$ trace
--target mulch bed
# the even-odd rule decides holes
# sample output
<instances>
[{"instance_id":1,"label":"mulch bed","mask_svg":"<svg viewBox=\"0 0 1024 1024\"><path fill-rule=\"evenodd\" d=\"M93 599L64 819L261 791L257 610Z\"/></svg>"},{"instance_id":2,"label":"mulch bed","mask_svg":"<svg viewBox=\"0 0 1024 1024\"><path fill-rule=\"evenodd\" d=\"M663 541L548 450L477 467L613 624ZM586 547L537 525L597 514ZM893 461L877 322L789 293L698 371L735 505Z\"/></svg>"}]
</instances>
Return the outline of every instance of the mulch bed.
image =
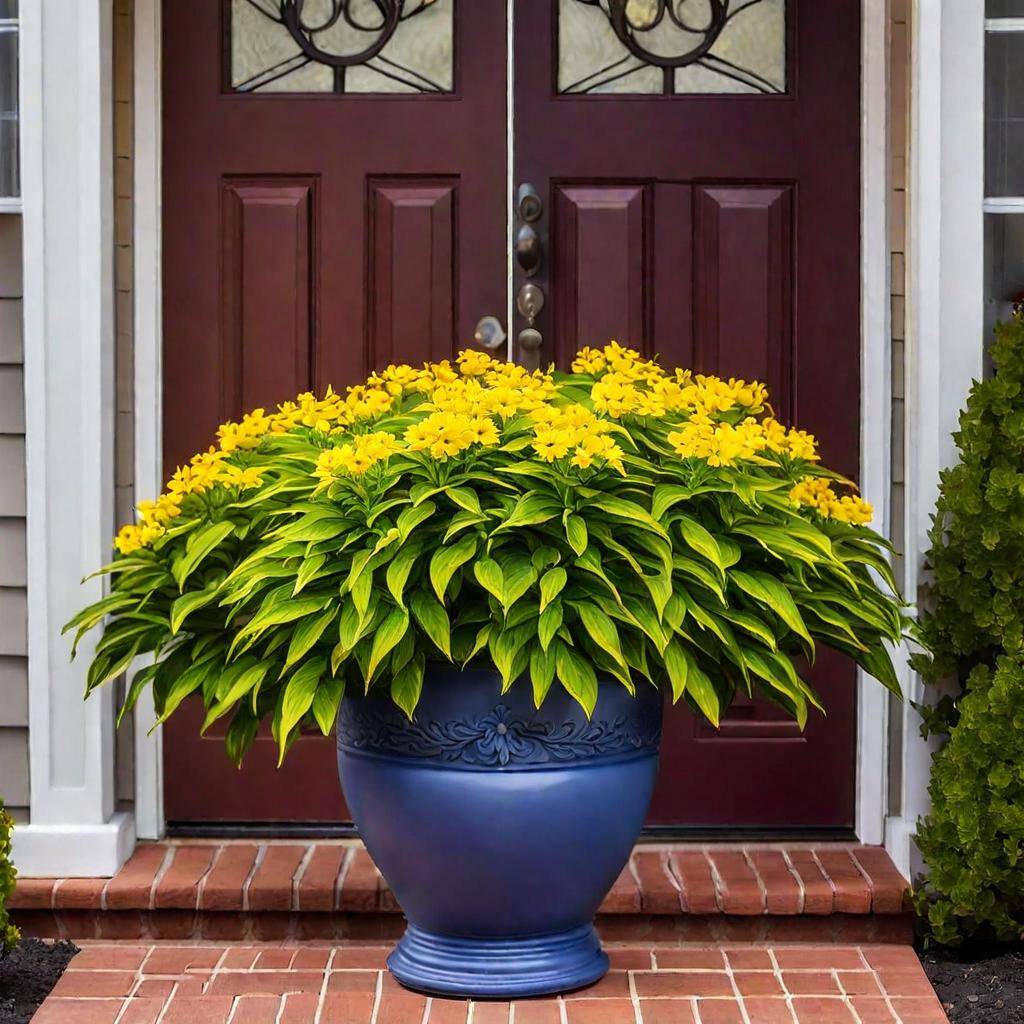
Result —
<instances>
[{"instance_id":1,"label":"mulch bed","mask_svg":"<svg viewBox=\"0 0 1024 1024\"><path fill-rule=\"evenodd\" d=\"M1003 947L995 949L962 950L934 948L921 953L922 964L946 1011L952 1024L1024 1024L1024 949Z\"/></svg>"},{"instance_id":2,"label":"mulch bed","mask_svg":"<svg viewBox=\"0 0 1024 1024\"><path fill-rule=\"evenodd\" d=\"M78 949L74 944L65 941L50 943L35 939L24 939L6 956L0 959L0 1024L26 1024L57 982Z\"/></svg>"}]
</instances>

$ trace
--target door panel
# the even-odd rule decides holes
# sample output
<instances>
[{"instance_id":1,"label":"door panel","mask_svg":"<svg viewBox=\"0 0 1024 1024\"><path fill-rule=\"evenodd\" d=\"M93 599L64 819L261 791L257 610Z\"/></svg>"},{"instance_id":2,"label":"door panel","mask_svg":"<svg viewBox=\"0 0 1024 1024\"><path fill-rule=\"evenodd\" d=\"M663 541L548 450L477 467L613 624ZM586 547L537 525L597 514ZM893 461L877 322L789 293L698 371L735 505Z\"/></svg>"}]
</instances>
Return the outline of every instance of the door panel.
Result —
<instances>
[{"instance_id":1,"label":"door panel","mask_svg":"<svg viewBox=\"0 0 1024 1024\"><path fill-rule=\"evenodd\" d=\"M456 180L444 182L372 181L370 187L370 312L370 364L409 363L444 359L451 355L457 274L454 246Z\"/></svg>"},{"instance_id":2,"label":"door panel","mask_svg":"<svg viewBox=\"0 0 1024 1024\"><path fill-rule=\"evenodd\" d=\"M222 407L241 410L274 405L281 394L296 394L309 386L313 350L313 312L315 308L314 239L316 179L281 180L253 178L225 179L222 198L223 245L223 393Z\"/></svg>"},{"instance_id":3,"label":"door panel","mask_svg":"<svg viewBox=\"0 0 1024 1024\"><path fill-rule=\"evenodd\" d=\"M795 290L792 256L792 186L702 186L695 188L694 295L695 347L693 365L714 368L719 375L762 380L768 385L776 414L787 421L792 416L792 304Z\"/></svg>"},{"instance_id":4,"label":"door panel","mask_svg":"<svg viewBox=\"0 0 1024 1024\"><path fill-rule=\"evenodd\" d=\"M308 53L265 13L278 5L235 0L168 0L163 4L164 422L166 472L211 443L218 424L256 406L272 407L302 391L352 385L392 360L414 362L449 357L471 336L477 319L506 305L506 25L504 4L436 0L401 22L384 50L348 67L330 67ZM198 737L199 709L188 709L165 724L165 808L169 821L344 821L348 816L338 790L332 741L311 733L300 738L280 772L270 736L261 735L246 763L244 787L224 755L221 736ZM355 30L339 42L350 55L366 44ZM304 42L312 52L333 43L315 34ZM230 38L232 17L246 35Z\"/></svg>"},{"instance_id":5,"label":"door panel","mask_svg":"<svg viewBox=\"0 0 1024 1024\"><path fill-rule=\"evenodd\" d=\"M839 471L855 476L858 464L859 317L859 2L838 0L822 18L821 5L803 0L753 0L694 63L675 69L642 63L646 31L625 32L630 9L641 19L663 6L577 0L519 0L515 5L515 181L532 183L551 204L537 227L547 257L532 280L551 297L537 324L545 339L539 360L565 362L577 347L617 340L679 366L767 382L776 413L819 435L823 457ZM761 701L738 703L717 733L680 708L670 710L651 822L670 825L849 828L854 818L856 672L851 663L823 651L811 675L829 707L828 718L815 717L803 734ZM667 14L654 50L663 57L674 54ZM608 11L618 15L627 42L618 39ZM745 37L737 35L747 16L758 18Z\"/></svg>"},{"instance_id":6,"label":"door panel","mask_svg":"<svg viewBox=\"0 0 1024 1024\"><path fill-rule=\"evenodd\" d=\"M557 332L558 346L554 358L564 366L587 338L643 336L645 309L646 225L647 188L643 185L600 184L556 187L553 206L559 232L554 248L556 263L553 270L554 294L559 320Z\"/></svg>"}]
</instances>

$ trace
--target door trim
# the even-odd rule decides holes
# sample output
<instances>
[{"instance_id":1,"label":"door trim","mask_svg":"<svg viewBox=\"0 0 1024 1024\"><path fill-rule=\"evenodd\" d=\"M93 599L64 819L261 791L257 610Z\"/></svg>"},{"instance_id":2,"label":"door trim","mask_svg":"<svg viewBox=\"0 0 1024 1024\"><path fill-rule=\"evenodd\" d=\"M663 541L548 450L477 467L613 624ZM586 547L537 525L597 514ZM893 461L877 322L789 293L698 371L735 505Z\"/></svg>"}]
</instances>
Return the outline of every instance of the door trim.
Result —
<instances>
[{"instance_id":1,"label":"door trim","mask_svg":"<svg viewBox=\"0 0 1024 1024\"><path fill-rule=\"evenodd\" d=\"M888 0L862 0L861 121L861 368L860 420L862 492L878 511L878 525L884 534L890 527L891 406L890 265L888 234ZM161 150L161 0L135 0L135 118L134 187L135 475L136 496L154 497L162 486ZM861 843L877 844L883 841L886 809L888 706L884 689L860 672L858 678L856 790L856 831ZM139 838L158 838L164 832L161 730L151 733L155 715L148 695L135 710L135 812Z\"/></svg>"}]
</instances>

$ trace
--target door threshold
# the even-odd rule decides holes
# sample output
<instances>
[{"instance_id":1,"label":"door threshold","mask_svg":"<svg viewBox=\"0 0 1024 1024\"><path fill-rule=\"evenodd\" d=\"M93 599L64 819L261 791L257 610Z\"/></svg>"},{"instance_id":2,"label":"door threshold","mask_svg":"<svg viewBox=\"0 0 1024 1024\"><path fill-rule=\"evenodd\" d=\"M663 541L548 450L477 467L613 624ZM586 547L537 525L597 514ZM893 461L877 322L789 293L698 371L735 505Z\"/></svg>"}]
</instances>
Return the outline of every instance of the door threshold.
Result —
<instances>
[{"instance_id":1,"label":"door threshold","mask_svg":"<svg viewBox=\"0 0 1024 1024\"><path fill-rule=\"evenodd\" d=\"M856 842L856 835L852 829L840 827L808 827L714 826L655 825L644 828L639 838L638 843L687 842L699 843L776 842ZM175 821L166 823L166 837L176 839L304 839L359 839L358 831L352 823L256 821L239 822Z\"/></svg>"}]
</instances>

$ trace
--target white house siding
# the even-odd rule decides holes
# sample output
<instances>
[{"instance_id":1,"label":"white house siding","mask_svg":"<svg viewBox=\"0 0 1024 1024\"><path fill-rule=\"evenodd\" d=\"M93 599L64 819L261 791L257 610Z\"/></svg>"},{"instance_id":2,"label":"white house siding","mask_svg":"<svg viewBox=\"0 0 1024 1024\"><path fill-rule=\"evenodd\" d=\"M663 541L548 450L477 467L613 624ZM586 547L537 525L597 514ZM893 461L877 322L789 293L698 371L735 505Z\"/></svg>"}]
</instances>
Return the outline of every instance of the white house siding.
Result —
<instances>
[{"instance_id":1,"label":"white house siding","mask_svg":"<svg viewBox=\"0 0 1024 1024\"><path fill-rule=\"evenodd\" d=\"M116 392L115 451L115 515L118 525L133 518L136 503L134 489L134 376L133 256L132 249L133 225L133 40L134 24L132 0L115 0L113 33L114 171L115 261L114 265L116 346L115 351ZM124 809L134 801L134 720L127 715L116 737L116 794L119 807ZM119 684L119 701L124 685L123 679Z\"/></svg>"},{"instance_id":2,"label":"white house siding","mask_svg":"<svg viewBox=\"0 0 1024 1024\"><path fill-rule=\"evenodd\" d=\"M27 819L29 802L26 592L24 393L22 329L21 218L15 214L0 214L0 794L17 820Z\"/></svg>"},{"instance_id":3,"label":"white house siding","mask_svg":"<svg viewBox=\"0 0 1024 1024\"><path fill-rule=\"evenodd\" d=\"M891 0L890 47L890 119L889 123L890 177L889 223L891 270L891 338L892 372L891 399L892 431L891 454L890 537L896 551L894 560L897 579L902 579L905 565L906 524L905 519L905 376L907 209L908 196L907 185L910 60L910 0ZM893 695L889 702L889 766L888 813L895 816L902 813L903 702Z\"/></svg>"}]
</instances>

